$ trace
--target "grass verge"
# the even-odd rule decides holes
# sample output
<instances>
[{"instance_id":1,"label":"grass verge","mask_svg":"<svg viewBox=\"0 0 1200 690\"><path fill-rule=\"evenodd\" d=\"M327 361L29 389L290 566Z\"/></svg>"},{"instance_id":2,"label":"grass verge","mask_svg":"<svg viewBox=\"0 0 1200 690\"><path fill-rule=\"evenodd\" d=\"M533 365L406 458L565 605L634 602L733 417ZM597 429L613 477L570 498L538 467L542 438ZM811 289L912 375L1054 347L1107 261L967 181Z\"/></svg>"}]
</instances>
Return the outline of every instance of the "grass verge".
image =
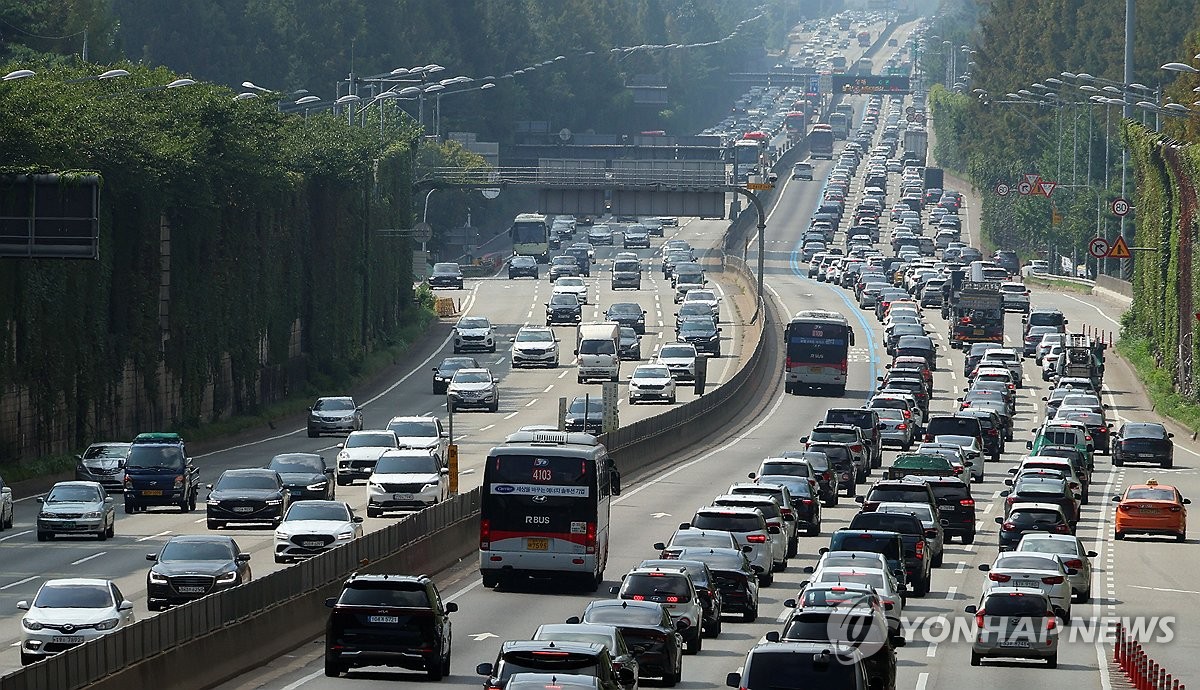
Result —
<instances>
[{"instance_id":1,"label":"grass verge","mask_svg":"<svg viewBox=\"0 0 1200 690\"><path fill-rule=\"evenodd\" d=\"M190 443L201 443L237 434L250 429L271 426L276 420L285 419L303 412L314 398L331 390L348 390L369 381L388 368L401 361L413 342L423 335L438 317L427 307L421 311L417 321L402 329L393 344L375 350L341 376L331 377L315 377L301 390L280 401L261 407L253 414L232 417L194 426L177 427L169 430L178 432ZM0 474L8 484L73 471L76 461L73 453L39 458L19 463L0 463Z\"/></svg>"},{"instance_id":2,"label":"grass verge","mask_svg":"<svg viewBox=\"0 0 1200 690\"><path fill-rule=\"evenodd\" d=\"M1144 386L1156 412L1178 422L1194 432L1200 430L1200 403L1175 391L1171 373L1158 366L1148 340L1121 338L1116 344L1117 352L1133 366Z\"/></svg>"},{"instance_id":3,"label":"grass verge","mask_svg":"<svg viewBox=\"0 0 1200 690\"><path fill-rule=\"evenodd\" d=\"M1050 278L1045 278L1034 276L1025 276L1025 282L1027 283L1060 290L1082 294L1091 294L1093 286L1065 280Z\"/></svg>"}]
</instances>

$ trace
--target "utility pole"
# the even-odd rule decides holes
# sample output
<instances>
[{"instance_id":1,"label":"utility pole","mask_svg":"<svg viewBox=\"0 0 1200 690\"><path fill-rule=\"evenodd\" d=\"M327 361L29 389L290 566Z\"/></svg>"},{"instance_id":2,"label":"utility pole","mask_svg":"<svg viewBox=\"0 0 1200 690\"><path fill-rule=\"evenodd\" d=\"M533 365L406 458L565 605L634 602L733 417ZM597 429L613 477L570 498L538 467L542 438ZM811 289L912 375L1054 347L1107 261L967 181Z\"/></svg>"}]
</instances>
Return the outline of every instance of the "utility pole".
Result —
<instances>
[{"instance_id":1,"label":"utility pole","mask_svg":"<svg viewBox=\"0 0 1200 690\"><path fill-rule=\"evenodd\" d=\"M1126 0L1124 59L1123 84L1122 94L1123 106L1123 119L1132 119L1133 109L1128 88L1134 81L1134 54L1135 0ZM1122 198L1128 200L1127 191L1127 170L1129 162L1128 145L1122 147L1121 194ZM1121 260L1122 279L1133 280L1133 269L1132 258ZM1127 232L1125 216L1121 216L1119 236L1124 239L1128 246L1133 246L1133 238L1127 236Z\"/></svg>"}]
</instances>

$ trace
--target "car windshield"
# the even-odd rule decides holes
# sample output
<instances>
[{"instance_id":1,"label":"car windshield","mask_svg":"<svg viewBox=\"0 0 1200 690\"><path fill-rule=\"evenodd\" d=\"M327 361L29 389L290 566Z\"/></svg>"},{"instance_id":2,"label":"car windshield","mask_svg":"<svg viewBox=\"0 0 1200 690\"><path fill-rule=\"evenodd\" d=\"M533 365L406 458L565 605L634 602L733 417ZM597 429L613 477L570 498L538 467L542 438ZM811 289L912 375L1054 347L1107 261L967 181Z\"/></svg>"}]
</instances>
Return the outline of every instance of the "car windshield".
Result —
<instances>
[{"instance_id":1,"label":"car windshield","mask_svg":"<svg viewBox=\"0 0 1200 690\"><path fill-rule=\"evenodd\" d=\"M877 512L887 513L908 514L914 515L924 522L933 522L932 508L926 505L920 506L890 506L882 505L877 508Z\"/></svg>"},{"instance_id":2,"label":"car windshield","mask_svg":"<svg viewBox=\"0 0 1200 690\"><path fill-rule=\"evenodd\" d=\"M595 339L582 341L579 346L579 355L610 355L615 354L615 347L613 342L609 340Z\"/></svg>"},{"instance_id":3,"label":"car windshield","mask_svg":"<svg viewBox=\"0 0 1200 690\"><path fill-rule=\"evenodd\" d=\"M440 470L437 459L432 456L406 456L400 457L384 455L378 460L374 473L379 474L437 474Z\"/></svg>"},{"instance_id":4,"label":"car windshield","mask_svg":"<svg viewBox=\"0 0 1200 690\"><path fill-rule=\"evenodd\" d=\"M55 486L43 501L47 504L58 503L81 502L94 502L99 501L101 496L100 491L97 487L84 485Z\"/></svg>"},{"instance_id":5,"label":"car windshield","mask_svg":"<svg viewBox=\"0 0 1200 690\"><path fill-rule=\"evenodd\" d=\"M974 447L976 443L977 439L973 437L957 435L939 435L934 438L936 443L955 445L962 447Z\"/></svg>"},{"instance_id":6,"label":"car windshield","mask_svg":"<svg viewBox=\"0 0 1200 690\"><path fill-rule=\"evenodd\" d=\"M1175 501L1175 494L1172 489L1154 488L1145 487L1147 488L1130 488L1126 494L1126 500L1144 500L1171 501Z\"/></svg>"},{"instance_id":7,"label":"car windshield","mask_svg":"<svg viewBox=\"0 0 1200 690\"><path fill-rule=\"evenodd\" d=\"M680 322L680 332L712 333L714 330L711 320L698 320L691 319Z\"/></svg>"},{"instance_id":8,"label":"car windshield","mask_svg":"<svg viewBox=\"0 0 1200 690\"><path fill-rule=\"evenodd\" d=\"M546 641L577 642L602 645L609 648L612 653L616 654L616 643L613 637L603 633L590 632L571 632L559 630L544 631L539 629L532 639ZM506 687L511 689L514 685L511 679ZM542 690L543 684L539 683L533 686Z\"/></svg>"},{"instance_id":9,"label":"car windshield","mask_svg":"<svg viewBox=\"0 0 1200 690\"><path fill-rule=\"evenodd\" d=\"M319 456L295 455L282 455L273 458L268 468L280 473L310 473L319 474L324 471L324 464Z\"/></svg>"},{"instance_id":10,"label":"car windshield","mask_svg":"<svg viewBox=\"0 0 1200 690\"><path fill-rule=\"evenodd\" d=\"M670 371L665 367L638 367L633 374L633 378L638 379L661 379L670 378Z\"/></svg>"},{"instance_id":11,"label":"car windshield","mask_svg":"<svg viewBox=\"0 0 1200 690\"><path fill-rule=\"evenodd\" d=\"M135 444L130 448L126 463L127 470L134 470L159 469L181 471L185 463L182 446L177 445L170 445L164 446Z\"/></svg>"},{"instance_id":12,"label":"car windshield","mask_svg":"<svg viewBox=\"0 0 1200 690\"><path fill-rule=\"evenodd\" d=\"M571 413L576 413L581 414L586 410L592 414L599 414L603 412L603 401L598 397L592 397L590 398L575 398L571 403L568 410Z\"/></svg>"},{"instance_id":13,"label":"car windshield","mask_svg":"<svg viewBox=\"0 0 1200 690\"><path fill-rule=\"evenodd\" d=\"M453 375L452 383L458 384L467 383L488 383L492 381L491 376L488 372L467 370L460 370Z\"/></svg>"},{"instance_id":14,"label":"car windshield","mask_svg":"<svg viewBox=\"0 0 1200 690\"><path fill-rule=\"evenodd\" d=\"M552 265L575 266L578 264L573 256L560 256L552 258Z\"/></svg>"},{"instance_id":15,"label":"car windshield","mask_svg":"<svg viewBox=\"0 0 1200 690\"><path fill-rule=\"evenodd\" d=\"M517 333L516 342L554 342L554 336L552 332L539 330L523 330Z\"/></svg>"},{"instance_id":16,"label":"car windshield","mask_svg":"<svg viewBox=\"0 0 1200 690\"><path fill-rule=\"evenodd\" d=\"M466 317L459 320L457 327L460 329L486 329L490 327L490 323L487 319L480 317Z\"/></svg>"},{"instance_id":17,"label":"car windshield","mask_svg":"<svg viewBox=\"0 0 1200 690\"><path fill-rule=\"evenodd\" d=\"M636 304L614 304L609 307L608 312L609 315L640 315L642 311L641 307Z\"/></svg>"},{"instance_id":18,"label":"car windshield","mask_svg":"<svg viewBox=\"0 0 1200 690\"><path fill-rule=\"evenodd\" d=\"M353 433L346 439L345 448L352 448L377 447L388 447L392 448L396 447L396 439L392 433Z\"/></svg>"},{"instance_id":19,"label":"car windshield","mask_svg":"<svg viewBox=\"0 0 1200 690\"><path fill-rule=\"evenodd\" d=\"M89 447L85 452L83 456L85 460L92 459L115 458L124 458L128 453L130 448L130 444L113 444L109 445L94 445Z\"/></svg>"},{"instance_id":20,"label":"car windshield","mask_svg":"<svg viewBox=\"0 0 1200 690\"><path fill-rule=\"evenodd\" d=\"M350 515L345 505L338 503L314 502L298 502L289 508L284 520L290 521L316 520L350 522Z\"/></svg>"},{"instance_id":21,"label":"car windshield","mask_svg":"<svg viewBox=\"0 0 1200 690\"><path fill-rule=\"evenodd\" d=\"M859 434L855 431L827 429L814 429L811 436L812 441L823 441L841 443L859 443Z\"/></svg>"},{"instance_id":22,"label":"car windshield","mask_svg":"<svg viewBox=\"0 0 1200 690\"><path fill-rule=\"evenodd\" d=\"M473 358L465 357L459 357L457 358L446 358L439 364L438 371L439 374L451 374L461 368L474 367L479 366Z\"/></svg>"},{"instance_id":23,"label":"car windshield","mask_svg":"<svg viewBox=\"0 0 1200 690\"><path fill-rule=\"evenodd\" d=\"M95 609L112 607L114 603L110 588L104 585L86 584L47 584L40 589L32 606L39 608L86 608Z\"/></svg>"},{"instance_id":24,"label":"car windshield","mask_svg":"<svg viewBox=\"0 0 1200 690\"><path fill-rule=\"evenodd\" d=\"M662 358L694 358L696 352L690 348L670 346L665 346L660 350L659 357Z\"/></svg>"},{"instance_id":25,"label":"car windshield","mask_svg":"<svg viewBox=\"0 0 1200 690\"><path fill-rule=\"evenodd\" d=\"M626 625L659 625L662 621L662 610L657 607L632 606L624 607L617 605L589 606L584 618L586 623L609 624L617 626Z\"/></svg>"},{"instance_id":26,"label":"car windshield","mask_svg":"<svg viewBox=\"0 0 1200 690\"><path fill-rule=\"evenodd\" d=\"M577 296L572 293L556 293L551 296L550 302L552 305L565 306L578 306L579 304Z\"/></svg>"},{"instance_id":27,"label":"car windshield","mask_svg":"<svg viewBox=\"0 0 1200 690\"><path fill-rule=\"evenodd\" d=\"M223 474L217 484L214 490L277 490L279 487L272 476L261 474Z\"/></svg>"},{"instance_id":28,"label":"car windshield","mask_svg":"<svg viewBox=\"0 0 1200 690\"><path fill-rule=\"evenodd\" d=\"M670 547L700 547L723 548L733 548L733 537L726 531L706 532L699 530L685 530L676 533L670 543Z\"/></svg>"},{"instance_id":29,"label":"car windshield","mask_svg":"<svg viewBox=\"0 0 1200 690\"><path fill-rule=\"evenodd\" d=\"M690 302L693 301L709 302L718 301L715 293L709 290L689 290L686 300Z\"/></svg>"},{"instance_id":30,"label":"car windshield","mask_svg":"<svg viewBox=\"0 0 1200 690\"><path fill-rule=\"evenodd\" d=\"M205 541L201 542L179 541L171 541L166 544L158 558L159 562L174 561L232 561L235 555L230 544L226 542Z\"/></svg>"},{"instance_id":31,"label":"car windshield","mask_svg":"<svg viewBox=\"0 0 1200 690\"><path fill-rule=\"evenodd\" d=\"M317 401L313 408L314 411L330 412L331 411L350 411L355 409L355 405L352 400L344 398L325 398Z\"/></svg>"}]
</instances>

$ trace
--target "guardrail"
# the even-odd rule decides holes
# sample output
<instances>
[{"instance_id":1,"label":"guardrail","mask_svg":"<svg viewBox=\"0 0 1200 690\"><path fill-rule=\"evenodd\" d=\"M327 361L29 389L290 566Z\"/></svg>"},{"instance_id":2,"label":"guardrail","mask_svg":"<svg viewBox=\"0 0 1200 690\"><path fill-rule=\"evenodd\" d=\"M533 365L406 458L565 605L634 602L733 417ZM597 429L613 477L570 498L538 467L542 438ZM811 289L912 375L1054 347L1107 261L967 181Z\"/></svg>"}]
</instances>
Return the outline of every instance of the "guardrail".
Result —
<instances>
[{"instance_id":1,"label":"guardrail","mask_svg":"<svg viewBox=\"0 0 1200 690\"><path fill-rule=\"evenodd\" d=\"M1155 661L1147 654L1141 643L1128 633L1124 625L1118 624L1116 632L1113 660L1129 680L1135 690L1185 690L1183 683Z\"/></svg>"},{"instance_id":2,"label":"guardrail","mask_svg":"<svg viewBox=\"0 0 1200 690\"><path fill-rule=\"evenodd\" d=\"M437 572L476 551L481 490L475 489L316 557L240 586L173 608L0 678L3 690L79 690L125 690L132 687L168 687L174 690L198 690L216 685L321 635L327 615L323 599L337 594L345 577L354 572ZM692 402L602 436L620 470L630 472L645 468L716 432L736 416L771 399L763 390L778 378L779 338L770 338L764 324L773 318L758 320L757 328L748 329L747 341L755 344L746 365L726 382ZM721 267L750 289L755 280L744 263L735 257L725 257Z\"/></svg>"}]
</instances>

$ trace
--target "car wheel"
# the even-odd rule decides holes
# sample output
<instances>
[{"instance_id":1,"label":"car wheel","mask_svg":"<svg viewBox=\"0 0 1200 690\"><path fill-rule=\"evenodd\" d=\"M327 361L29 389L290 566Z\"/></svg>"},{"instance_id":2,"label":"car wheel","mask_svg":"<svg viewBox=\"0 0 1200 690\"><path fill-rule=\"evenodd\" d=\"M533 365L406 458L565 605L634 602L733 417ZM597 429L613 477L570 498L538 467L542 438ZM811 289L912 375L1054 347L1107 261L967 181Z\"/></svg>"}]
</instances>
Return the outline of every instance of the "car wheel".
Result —
<instances>
[{"instance_id":1,"label":"car wheel","mask_svg":"<svg viewBox=\"0 0 1200 690\"><path fill-rule=\"evenodd\" d=\"M681 670L672 670L671 672L667 673L663 676L663 685L666 687L675 687L681 678Z\"/></svg>"},{"instance_id":2,"label":"car wheel","mask_svg":"<svg viewBox=\"0 0 1200 690\"><path fill-rule=\"evenodd\" d=\"M750 610L743 613L743 622L753 622L757 619L758 615L758 607L756 603L753 609Z\"/></svg>"},{"instance_id":3,"label":"car wheel","mask_svg":"<svg viewBox=\"0 0 1200 690\"><path fill-rule=\"evenodd\" d=\"M1046 667L1050 669L1056 669L1058 664L1058 656L1056 652L1047 658L1047 663Z\"/></svg>"},{"instance_id":4,"label":"car wheel","mask_svg":"<svg viewBox=\"0 0 1200 690\"><path fill-rule=\"evenodd\" d=\"M1115 531L1114 534L1114 538L1117 540L1123 540L1125 537L1125 533L1121 531Z\"/></svg>"},{"instance_id":5,"label":"car wheel","mask_svg":"<svg viewBox=\"0 0 1200 690\"><path fill-rule=\"evenodd\" d=\"M276 554L274 557L274 562L278 564L285 564L290 560L285 557Z\"/></svg>"},{"instance_id":6,"label":"car wheel","mask_svg":"<svg viewBox=\"0 0 1200 690\"><path fill-rule=\"evenodd\" d=\"M789 542L788 546L787 555L788 558L792 558L797 556L798 550L798 538L792 538Z\"/></svg>"},{"instance_id":7,"label":"car wheel","mask_svg":"<svg viewBox=\"0 0 1200 690\"><path fill-rule=\"evenodd\" d=\"M37 541L42 542L46 541L50 538L50 534L45 532L37 531Z\"/></svg>"},{"instance_id":8,"label":"car wheel","mask_svg":"<svg viewBox=\"0 0 1200 690\"><path fill-rule=\"evenodd\" d=\"M316 438L319 436L319 432L310 428L307 430L307 434L309 438Z\"/></svg>"},{"instance_id":9,"label":"car wheel","mask_svg":"<svg viewBox=\"0 0 1200 690\"><path fill-rule=\"evenodd\" d=\"M972 533L962 535L961 540L962 544L967 545L972 545L975 539L975 535L972 531Z\"/></svg>"},{"instance_id":10,"label":"car wheel","mask_svg":"<svg viewBox=\"0 0 1200 690\"><path fill-rule=\"evenodd\" d=\"M759 579L761 584L768 587L773 585L774 579L773 574L763 573Z\"/></svg>"},{"instance_id":11,"label":"car wheel","mask_svg":"<svg viewBox=\"0 0 1200 690\"><path fill-rule=\"evenodd\" d=\"M340 476L335 476L335 482L336 486L345 486L350 485L351 481L343 478Z\"/></svg>"},{"instance_id":12,"label":"car wheel","mask_svg":"<svg viewBox=\"0 0 1200 690\"><path fill-rule=\"evenodd\" d=\"M13 528L14 521L14 517L15 509L10 506L10 510L7 519L4 523L4 528L9 529Z\"/></svg>"},{"instance_id":13,"label":"car wheel","mask_svg":"<svg viewBox=\"0 0 1200 690\"><path fill-rule=\"evenodd\" d=\"M135 511L134 505L128 502L123 503L124 514L133 514Z\"/></svg>"},{"instance_id":14,"label":"car wheel","mask_svg":"<svg viewBox=\"0 0 1200 690\"><path fill-rule=\"evenodd\" d=\"M113 521L105 531L105 538L113 538L115 535L115 515Z\"/></svg>"},{"instance_id":15,"label":"car wheel","mask_svg":"<svg viewBox=\"0 0 1200 690\"><path fill-rule=\"evenodd\" d=\"M336 661L331 655L326 654L325 658L324 671L326 677L337 677L347 669L344 666Z\"/></svg>"},{"instance_id":16,"label":"car wheel","mask_svg":"<svg viewBox=\"0 0 1200 690\"><path fill-rule=\"evenodd\" d=\"M164 610L165 607L163 603L151 600L147 602L147 608L149 611L156 612Z\"/></svg>"},{"instance_id":17,"label":"car wheel","mask_svg":"<svg viewBox=\"0 0 1200 690\"><path fill-rule=\"evenodd\" d=\"M188 502L188 512L195 511L197 506L197 498L198 490L191 493Z\"/></svg>"},{"instance_id":18,"label":"car wheel","mask_svg":"<svg viewBox=\"0 0 1200 690\"><path fill-rule=\"evenodd\" d=\"M939 552L936 558L932 562L932 567L942 567L944 560L944 554L941 552Z\"/></svg>"},{"instance_id":19,"label":"car wheel","mask_svg":"<svg viewBox=\"0 0 1200 690\"><path fill-rule=\"evenodd\" d=\"M1173 460L1167 460L1162 462L1161 467L1164 469L1172 469L1173 467Z\"/></svg>"},{"instance_id":20,"label":"car wheel","mask_svg":"<svg viewBox=\"0 0 1200 690\"><path fill-rule=\"evenodd\" d=\"M367 510L367 516L371 518L377 518L383 516L383 511L379 509L376 509L368 507Z\"/></svg>"},{"instance_id":21,"label":"car wheel","mask_svg":"<svg viewBox=\"0 0 1200 690\"><path fill-rule=\"evenodd\" d=\"M982 658L977 652L971 652L970 665L972 666L980 666Z\"/></svg>"},{"instance_id":22,"label":"car wheel","mask_svg":"<svg viewBox=\"0 0 1200 690\"><path fill-rule=\"evenodd\" d=\"M499 583L499 577L497 574L487 573L482 574L482 586L485 588L496 588Z\"/></svg>"},{"instance_id":23,"label":"car wheel","mask_svg":"<svg viewBox=\"0 0 1200 690\"><path fill-rule=\"evenodd\" d=\"M1078 603L1089 603L1091 599L1091 590L1089 586L1089 589L1076 595L1076 599Z\"/></svg>"},{"instance_id":24,"label":"car wheel","mask_svg":"<svg viewBox=\"0 0 1200 690\"><path fill-rule=\"evenodd\" d=\"M492 413L498 412L499 406L498 400L490 406L489 409Z\"/></svg>"},{"instance_id":25,"label":"car wheel","mask_svg":"<svg viewBox=\"0 0 1200 690\"><path fill-rule=\"evenodd\" d=\"M1176 541L1178 542L1182 542L1186 541L1186 532L1183 532L1176 535Z\"/></svg>"},{"instance_id":26,"label":"car wheel","mask_svg":"<svg viewBox=\"0 0 1200 690\"><path fill-rule=\"evenodd\" d=\"M20 657L21 663L24 667L24 665L29 665L35 663L43 657L36 655L31 655L21 652Z\"/></svg>"},{"instance_id":27,"label":"car wheel","mask_svg":"<svg viewBox=\"0 0 1200 690\"><path fill-rule=\"evenodd\" d=\"M629 399L629 403L631 406L637 404L637 400L631 396Z\"/></svg>"},{"instance_id":28,"label":"car wheel","mask_svg":"<svg viewBox=\"0 0 1200 690\"><path fill-rule=\"evenodd\" d=\"M703 642L702 641L702 636L698 629L692 639L686 641L685 653L691 655L698 654L702 649Z\"/></svg>"},{"instance_id":29,"label":"car wheel","mask_svg":"<svg viewBox=\"0 0 1200 690\"><path fill-rule=\"evenodd\" d=\"M1112 462L1113 466L1117 467L1121 467L1124 463L1122 459L1115 455L1112 455Z\"/></svg>"},{"instance_id":30,"label":"car wheel","mask_svg":"<svg viewBox=\"0 0 1200 690\"><path fill-rule=\"evenodd\" d=\"M224 525L224 523L218 520L207 520L207 528L210 530L217 530L221 529Z\"/></svg>"}]
</instances>

